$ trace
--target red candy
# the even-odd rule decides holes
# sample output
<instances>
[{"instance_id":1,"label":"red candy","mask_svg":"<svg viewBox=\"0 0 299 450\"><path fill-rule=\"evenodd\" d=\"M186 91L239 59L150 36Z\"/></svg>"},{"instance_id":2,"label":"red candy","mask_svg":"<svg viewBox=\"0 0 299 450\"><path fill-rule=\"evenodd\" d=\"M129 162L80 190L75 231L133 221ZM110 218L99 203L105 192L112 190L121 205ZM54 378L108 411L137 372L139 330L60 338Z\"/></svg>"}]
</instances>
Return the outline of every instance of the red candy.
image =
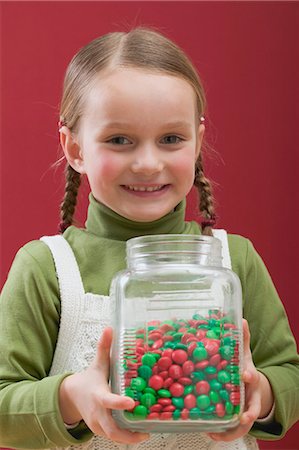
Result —
<instances>
[{"instance_id":1,"label":"red candy","mask_svg":"<svg viewBox=\"0 0 299 450\"><path fill-rule=\"evenodd\" d=\"M169 406L165 406L163 409L163 412L172 412L177 408L173 405L167 405Z\"/></svg>"},{"instance_id":2,"label":"red candy","mask_svg":"<svg viewBox=\"0 0 299 450\"><path fill-rule=\"evenodd\" d=\"M164 381L162 377L158 375L154 375L150 377L148 381L148 385L152 388L156 390L162 389Z\"/></svg>"},{"instance_id":3,"label":"red candy","mask_svg":"<svg viewBox=\"0 0 299 450\"><path fill-rule=\"evenodd\" d=\"M192 379L187 377L180 377L178 380L178 382L184 385L191 385L192 383Z\"/></svg>"},{"instance_id":4,"label":"red candy","mask_svg":"<svg viewBox=\"0 0 299 450\"><path fill-rule=\"evenodd\" d=\"M183 371L181 366L174 364L172 364L169 368L168 372L170 377L176 380L183 376Z\"/></svg>"},{"instance_id":5,"label":"red candy","mask_svg":"<svg viewBox=\"0 0 299 450\"><path fill-rule=\"evenodd\" d=\"M160 415L158 412L150 412L147 417L147 419L159 419Z\"/></svg>"},{"instance_id":6,"label":"red candy","mask_svg":"<svg viewBox=\"0 0 299 450\"><path fill-rule=\"evenodd\" d=\"M158 404L162 406L163 407L168 406L172 404L172 400L169 398L159 398L158 400Z\"/></svg>"},{"instance_id":7,"label":"red candy","mask_svg":"<svg viewBox=\"0 0 299 450\"><path fill-rule=\"evenodd\" d=\"M169 377L165 379L163 385L163 389L167 389L173 384L174 380L170 377ZM178 379L181 380L181 379L182 378Z\"/></svg>"},{"instance_id":8,"label":"red candy","mask_svg":"<svg viewBox=\"0 0 299 450\"><path fill-rule=\"evenodd\" d=\"M225 408L223 404L221 403L217 403L216 406L215 410L218 417L223 417L225 414Z\"/></svg>"},{"instance_id":9,"label":"red candy","mask_svg":"<svg viewBox=\"0 0 299 450\"><path fill-rule=\"evenodd\" d=\"M157 363L160 370L166 370L170 367L172 363L172 359L170 357L166 356L162 356L158 361ZM162 354L163 355L164 351Z\"/></svg>"},{"instance_id":10,"label":"red candy","mask_svg":"<svg viewBox=\"0 0 299 450\"><path fill-rule=\"evenodd\" d=\"M188 348L187 350L188 356L192 356L193 351L197 348L197 346L196 342L191 342L189 346L188 344Z\"/></svg>"},{"instance_id":11,"label":"red candy","mask_svg":"<svg viewBox=\"0 0 299 450\"><path fill-rule=\"evenodd\" d=\"M208 368L209 362L208 360L203 360L201 361L200 361L195 364L195 368L200 370L204 370L207 366Z\"/></svg>"},{"instance_id":12,"label":"red candy","mask_svg":"<svg viewBox=\"0 0 299 450\"><path fill-rule=\"evenodd\" d=\"M156 404L152 406L149 408L150 412L158 412L162 411L163 407L163 405L159 403L157 404Z\"/></svg>"},{"instance_id":13,"label":"red candy","mask_svg":"<svg viewBox=\"0 0 299 450\"><path fill-rule=\"evenodd\" d=\"M194 363L190 360L188 360L184 362L182 368L184 376L188 376L189 375L193 372L194 372Z\"/></svg>"},{"instance_id":14,"label":"red candy","mask_svg":"<svg viewBox=\"0 0 299 450\"><path fill-rule=\"evenodd\" d=\"M169 389L170 392L173 397L181 397L183 395L184 391L184 386L181 384L176 382L172 384Z\"/></svg>"},{"instance_id":15,"label":"red candy","mask_svg":"<svg viewBox=\"0 0 299 450\"><path fill-rule=\"evenodd\" d=\"M169 348L168 348L164 350L163 349L162 356L162 357L166 357L170 358L171 362L172 361L172 357L173 349Z\"/></svg>"},{"instance_id":16,"label":"red candy","mask_svg":"<svg viewBox=\"0 0 299 450\"><path fill-rule=\"evenodd\" d=\"M185 407L189 410L195 407L196 407L196 397L192 394L188 394L184 399L184 403Z\"/></svg>"},{"instance_id":17,"label":"red candy","mask_svg":"<svg viewBox=\"0 0 299 450\"><path fill-rule=\"evenodd\" d=\"M208 382L203 380L198 382L197 382L195 387L197 395L207 395L210 390L210 386Z\"/></svg>"},{"instance_id":18,"label":"red candy","mask_svg":"<svg viewBox=\"0 0 299 450\"><path fill-rule=\"evenodd\" d=\"M164 343L162 339L159 339L155 341L151 348L154 349L158 349L162 347Z\"/></svg>"},{"instance_id":19,"label":"red candy","mask_svg":"<svg viewBox=\"0 0 299 450\"><path fill-rule=\"evenodd\" d=\"M188 419L189 417L189 410L187 408L183 408L181 411L181 419L184 420Z\"/></svg>"},{"instance_id":20,"label":"red candy","mask_svg":"<svg viewBox=\"0 0 299 450\"><path fill-rule=\"evenodd\" d=\"M178 350L174 350L172 354L172 360L176 363L180 365L181 365L185 362L186 362L188 358L188 355L185 350L179 349Z\"/></svg>"},{"instance_id":21,"label":"red candy","mask_svg":"<svg viewBox=\"0 0 299 450\"><path fill-rule=\"evenodd\" d=\"M205 347L207 351L209 356L212 356L217 354L219 350L219 343L213 340L211 340L205 344Z\"/></svg>"}]
</instances>

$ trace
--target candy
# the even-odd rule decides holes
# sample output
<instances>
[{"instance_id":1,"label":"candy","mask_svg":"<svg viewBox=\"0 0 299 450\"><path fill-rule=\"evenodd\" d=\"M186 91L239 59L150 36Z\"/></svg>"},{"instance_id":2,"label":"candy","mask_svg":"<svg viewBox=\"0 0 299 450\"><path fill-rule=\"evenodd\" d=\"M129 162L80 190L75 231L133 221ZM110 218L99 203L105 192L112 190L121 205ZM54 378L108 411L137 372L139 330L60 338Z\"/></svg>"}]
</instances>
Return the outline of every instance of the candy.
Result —
<instances>
[{"instance_id":1,"label":"candy","mask_svg":"<svg viewBox=\"0 0 299 450\"><path fill-rule=\"evenodd\" d=\"M164 380L161 376L157 375L154 375L150 377L148 381L148 385L152 388L156 390L158 390L162 388L163 386Z\"/></svg>"},{"instance_id":2,"label":"candy","mask_svg":"<svg viewBox=\"0 0 299 450\"><path fill-rule=\"evenodd\" d=\"M124 394L134 399L135 403L134 407L125 411L126 419L133 420L214 420L228 419L240 413L240 404L241 400L240 389L239 346L236 336L236 327L217 311L206 318L196 314L189 320L185 319L169 321L153 321L146 327L136 330L135 347L126 343L124 349L123 378Z\"/></svg>"}]
</instances>

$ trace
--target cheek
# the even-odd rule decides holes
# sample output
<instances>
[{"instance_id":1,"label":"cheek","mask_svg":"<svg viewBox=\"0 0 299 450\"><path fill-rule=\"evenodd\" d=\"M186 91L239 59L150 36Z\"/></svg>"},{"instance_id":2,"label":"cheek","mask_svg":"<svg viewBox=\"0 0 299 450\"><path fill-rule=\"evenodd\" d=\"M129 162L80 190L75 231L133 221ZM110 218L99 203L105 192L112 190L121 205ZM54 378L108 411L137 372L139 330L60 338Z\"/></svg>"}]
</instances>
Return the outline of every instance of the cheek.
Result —
<instances>
[{"instance_id":1,"label":"cheek","mask_svg":"<svg viewBox=\"0 0 299 450\"><path fill-rule=\"evenodd\" d=\"M179 155L174 155L172 162L173 167L181 177L184 173L186 177L190 177L188 176L194 177L195 169L195 157L193 151L192 153L187 151L188 152L183 152Z\"/></svg>"},{"instance_id":2,"label":"cheek","mask_svg":"<svg viewBox=\"0 0 299 450\"><path fill-rule=\"evenodd\" d=\"M120 172L120 168L119 161L117 161L117 159L110 155L108 158L108 156L104 156L100 157L97 164L93 164L93 168L92 168L94 176L97 177L97 176L104 180L105 179L113 180Z\"/></svg>"}]
</instances>

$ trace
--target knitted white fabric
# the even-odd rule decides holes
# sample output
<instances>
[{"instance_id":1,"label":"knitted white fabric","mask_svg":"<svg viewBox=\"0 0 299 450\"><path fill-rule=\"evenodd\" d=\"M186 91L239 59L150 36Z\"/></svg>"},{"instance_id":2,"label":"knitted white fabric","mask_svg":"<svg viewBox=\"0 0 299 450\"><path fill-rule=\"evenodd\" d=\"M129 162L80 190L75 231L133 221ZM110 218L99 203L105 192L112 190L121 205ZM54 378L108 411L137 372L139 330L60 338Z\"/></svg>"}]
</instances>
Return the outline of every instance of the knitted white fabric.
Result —
<instances>
[{"instance_id":1,"label":"knitted white fabric","mask_svg":"<svg viewBox=\"0 0 299 450\"><path fill-rule=\"evenodd\" d=\"M85 292L76 259L70 246L62 235L56 236L46 236L40 239L48 245L52 253L56 269L61 298L61 315L59 333L50 375L68 372L78 372L88 367L95 355L97 343L104 328L111 323L109 297ZM250 436L227 443L223 442L219 443L211 440L208 436L202 433L183 433L179 434L169 433L158 434L153 433L148 441L135 445L117 444L104 437L95 437L85 445L69 446L66 450L163 450L198 450L202 449L211 450L258 450L256 440ZM214 236L224 241L224 259L225 266L230 268L230 258L228 250L227 238L225 230L215 230ZM55 450L64 450L59 447Z\"/></svg>"}]
</instances>

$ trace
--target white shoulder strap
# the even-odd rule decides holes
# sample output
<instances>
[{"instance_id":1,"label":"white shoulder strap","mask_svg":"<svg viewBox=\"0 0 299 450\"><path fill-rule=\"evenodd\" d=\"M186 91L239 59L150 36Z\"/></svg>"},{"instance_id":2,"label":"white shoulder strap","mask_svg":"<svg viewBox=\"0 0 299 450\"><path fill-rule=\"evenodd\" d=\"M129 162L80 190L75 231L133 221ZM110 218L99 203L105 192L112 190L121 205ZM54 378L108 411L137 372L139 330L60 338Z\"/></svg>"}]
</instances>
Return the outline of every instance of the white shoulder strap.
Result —
<instances>
[{"instance_id":1,"label":"white shoulder strap","mask_svg":"<svg viewBox=\"0 0 299 450\"><path fill-rule=\"evenodd\" d=\"M84 294L84 289L79 269L73 251L65 238L61 235L57 235L53 236L45 236L39 239L42 241L49 247L53 257L60 290L61 298L63 298L67 295L73 295L75 296Z\"/></svg>"},{"instance_id":2,"label":"white shoulder strap","mask_svg":"<svg viewBox=\"0 0 299 450\"><path fill-rule=\"evenodd\" d=\"M213 229L212 231L214 237L219 239L222 243L222 263L223 267L230 269L232 268L230 255L228 243L227 234L226 230L222 229Z\"/></svg>"}]
</instances>

